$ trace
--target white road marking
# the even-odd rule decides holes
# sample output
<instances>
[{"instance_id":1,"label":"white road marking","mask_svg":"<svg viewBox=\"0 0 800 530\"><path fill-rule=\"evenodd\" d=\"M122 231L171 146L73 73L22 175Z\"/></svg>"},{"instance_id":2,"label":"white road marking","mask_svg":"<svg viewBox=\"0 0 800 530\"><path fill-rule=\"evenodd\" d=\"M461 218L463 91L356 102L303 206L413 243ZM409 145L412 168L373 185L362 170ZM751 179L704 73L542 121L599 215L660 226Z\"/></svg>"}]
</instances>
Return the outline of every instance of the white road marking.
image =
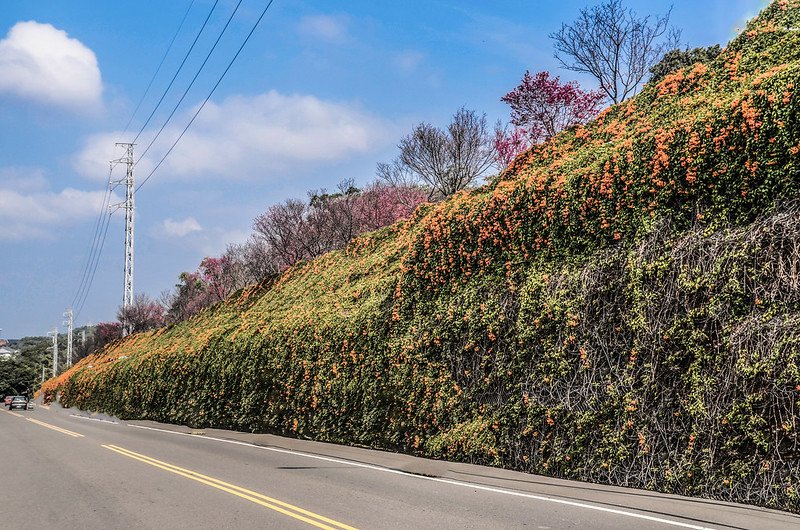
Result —
<instances>
[{"instance_id":1,"label":"white road marking","mask_svg":"<svg viewBox=\"0 0 800 530\"><path fill-rule=\"evenodd\" d=\"M112 424L118 424L118 422L114 421L97 418L94 418L80 415L76 414L72 414L69 416L74 417L80 419L100 422Z\"/></svg>"},{"instance_id":2,"label":"white road marking","mask_svg":"<svg viewBox=\"0 0 800 530\"><path fill-rule=\"evenodd\" d=\"M202 436L150 427L127 424L131 427L215 441L304 457L329 462L342 464L431 481L490 492L543 501L619 515L684 528L699 530L713 530L712 528L628 511L550 497L509 490L449 479L419 475L379 466L312 454L293 450L261 446L250 443L207 436Z\"/></svg>"}]
</instances>

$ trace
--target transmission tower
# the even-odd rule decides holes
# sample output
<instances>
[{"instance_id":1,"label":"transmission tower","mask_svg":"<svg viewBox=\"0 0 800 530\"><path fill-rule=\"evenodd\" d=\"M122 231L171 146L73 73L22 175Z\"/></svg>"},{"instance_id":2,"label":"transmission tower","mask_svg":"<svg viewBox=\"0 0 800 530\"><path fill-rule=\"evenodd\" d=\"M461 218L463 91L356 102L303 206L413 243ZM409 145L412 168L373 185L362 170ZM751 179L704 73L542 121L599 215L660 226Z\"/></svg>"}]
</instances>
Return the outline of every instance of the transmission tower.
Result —
<instances>
[{"instance_id":1,"label":"transmission tower","mask_svg":"<svg viewBox=\"0 0 800 530\"><path fill-rule=\"evenodd\" d=\"M133 148L135 144L131 143L116 143L116 147L126 147L126 156L111 162L112 166L121 163L127 164L126 178L113 182L117 185L124 184L126 188L126 199L124 203L111 206L112 210L121 208L125 210L125 246L122 315L125 320L126 311L133 303L134 249L134 174L133 170L135 165ZM130 325L126 320L123 324L123 335L130 334Z\"/></svg>"},{"instance_id":2,"label":"transmission tower","mask_svg":"<svg viewBox=\"0 0 800 530\"><path fill-rule=\"evenodd\" d=\"M52 335L53 339L53 347L52 345L53 353L53 377L57 376L58 364L58 327L54 328L53 327L53 331L48 333L48 335Z\"/></svg>"},{"instance_id":3,"label":"transmission tower","mask_svg":"<svg viewBox=\"0 0 800 530\"><path fill-rule=\"evenodd\" d=\"M72 366L73 354L73 319L74 317L72 308L68 308L64 315L65 319L64 323L67 327L67 351L66 355L67 357L66 362L68 368Z\"/></svg>"}]
</instances>

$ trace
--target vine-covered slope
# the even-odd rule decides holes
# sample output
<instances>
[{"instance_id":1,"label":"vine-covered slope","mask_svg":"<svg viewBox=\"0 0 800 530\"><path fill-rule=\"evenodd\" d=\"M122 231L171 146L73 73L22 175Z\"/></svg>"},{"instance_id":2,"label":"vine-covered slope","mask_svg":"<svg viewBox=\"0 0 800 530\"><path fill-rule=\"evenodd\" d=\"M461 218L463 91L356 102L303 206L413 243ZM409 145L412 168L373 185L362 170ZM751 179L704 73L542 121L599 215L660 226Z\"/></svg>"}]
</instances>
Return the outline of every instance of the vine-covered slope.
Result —
<instances>
[{"instance_id":1,"label":"vine-covered slope","mask_svg":"<svg viewBox=\"0 0 800 530\"><path fill-rule=\"evenodd\" d=\"M747 502L800 512L800 421L800 211L794 203L800 189L800 0L775 1L712 63L694 65L647 87L635 98L606 110L595 121L565 132L521 156L492 184L419 209L411 220L357 239L346 249L291 268L279 277L240 292L188 322L121 340L42 387L49 397L60 391L62 402L127 417L287 434L497 465L543 474Z\"/></svg>"}]
</instances>

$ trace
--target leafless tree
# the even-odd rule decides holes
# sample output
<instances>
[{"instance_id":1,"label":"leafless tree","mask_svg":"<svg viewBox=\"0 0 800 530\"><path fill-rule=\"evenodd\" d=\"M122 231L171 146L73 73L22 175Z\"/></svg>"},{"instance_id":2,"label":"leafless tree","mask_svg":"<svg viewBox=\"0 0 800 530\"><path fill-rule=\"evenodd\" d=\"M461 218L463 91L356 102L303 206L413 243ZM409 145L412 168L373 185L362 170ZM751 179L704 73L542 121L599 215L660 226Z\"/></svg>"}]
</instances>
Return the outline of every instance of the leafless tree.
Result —
<instances>
[{"instance_id":1,"label":"leafless tree","mask_svg":"<svg viewBox=\"0 0 800 530\"><path fill-rule=\"evenodd\" d=\"M153 299L144 293L137 293L134 297L133 304L125 308L120 307L117 316L119 322L130 327L130 332L135 333L159 327L165 325L165 316L166 308L158 301Z\"/></svg>"},{"instance_id":2,"label":"leafless tree","mask_svg":"<svg viewBox=\"0 0 800 530\"><path fill-rule=\"evenodd\" d=\"M398 158L389 163L378 163L376 170L377 181L376 186L382 189L386 189L392 192L396 202L411 211L419 204L419 194L424 193L429 201L432 199L435 191L432 187L422 184L419 179L408 167L401 163Z\"/></svg>"},{"instance_id":3,"label":"leafless tree","mask_svg":"<svg viewBox=\"0 0 800 530\"><path fill-rule=\"evenodd\" d=\"M266 212L258 216L254 221L253 227L256 234L274 254L279 269L290 265L306 257L303 246L299 241L298 235L302 229L307 208L306 202L295 199L288 199L282 203L271 206Z\"/></svg>"},{"instance_id":4,"label":"leafless tree","mask_svg":"<svg viewBox=\"0 0 800 530\"><path fill-rule=\"evenodd\" d=\"M277 271L273 257L263 240L259 240L254 235L249 240L242 244L229 244L222 256L234 264L230 272L235 275L235 290L258 282Z\"/></svg>"},{"instance_id":5,"label":"leafless tree","mask_svg":"<svg viewBox=\"0 0 800 530\"><path fill-rule=\"evenodd\" d=\"M268 244L263 237L256 232L244 244L240 246L240 250L243 261L246 265L247 273L251 283L255 283L279 271L280 267L274 251Z\"/></svg>"},{"instance_id":6,"label":"leafless tree","mask_svg":"<svg viewBox=\"0 0 800 530\"><path fill-rule=\"evenodd\" d=\"M487 127L485 114L479 117L475 111L460 108L445 131L426 123L422 123L416 126L412 133L402 139L399 145L401 152L397 162L392 165L379 166L378 171L398 180L404 176L399 166L403 166L416 177L431 187L434 193L444 197L449 196L470 185L494 163L493 137Z\"/></svg>"},{"instance_id":7,"label":"leafless tree","mask_svg":"<svg viewBox=\"0 0 800 530\"><path fill-rule=\"evenodd\" d=\"M578 18L571 24L562 24L560 30L551 34L556 49L555 56L565 69L592 74L599 82L601 90L616 104L635 94L654 65L659 61L666 51L676 48L679 43L680 31L669 27L670 9L665 15L638 17L633 10L625 8L621 0L609 0L597 6L582 9Z\"/></svg>"}]
</instances>

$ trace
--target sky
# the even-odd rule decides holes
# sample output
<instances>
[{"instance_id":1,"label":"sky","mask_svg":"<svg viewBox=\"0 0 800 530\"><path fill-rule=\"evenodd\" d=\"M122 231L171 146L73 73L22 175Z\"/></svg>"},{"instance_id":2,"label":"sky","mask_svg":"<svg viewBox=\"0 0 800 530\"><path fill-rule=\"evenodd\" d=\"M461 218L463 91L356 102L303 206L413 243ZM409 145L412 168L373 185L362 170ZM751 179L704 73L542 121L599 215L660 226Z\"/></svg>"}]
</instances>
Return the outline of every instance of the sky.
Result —
<instances>
[{"instance_id":1,"label":"sky","mask_svg":"<svg viewBox=\"0 0 800 530\"><path fill-rule=\"evenodd\" d=\"M194 270L204 256L221 254L227 245L247 240L255 216L288 197L304 198L310 189L331 189L348 177L363 185L374 179L376 164L396 157L398 141L421 121L444 127L460 106L486 114L488 122L509 121L509 109L499 99L518 84L525 71L548 71L564 80L578 80L585 89L597 87L593 79L559 68L549 35L594 1L456 0L351 1L343 2L275 0L235 62L186 133L160 167L152 171L209 94L269 0L244 0L203 68L199 69L237 4L237 0L197 0L140 0L132 4L94 0L4 0L0 16L0 338L43 335L57 326L64 333L63 313L76 300L109 177L110 161L125 155L114 143L135 141L136 183L150 177L136 193L134 290L155 297L176 285L180 272ZM672 4L671 24L682 31L682 44L692 47L727 43L767 2L759 0L626 1L638 14L664 14ZM113 213L91 290L75 321L76 326L114 320L122 299L124 232L124 211ZM123 201L124 188L116 188L111 203ZM124 178L124 165L110 173L115 180ZM155 139L173 109L175 114Z\"/></svg>"}]
</instances>

